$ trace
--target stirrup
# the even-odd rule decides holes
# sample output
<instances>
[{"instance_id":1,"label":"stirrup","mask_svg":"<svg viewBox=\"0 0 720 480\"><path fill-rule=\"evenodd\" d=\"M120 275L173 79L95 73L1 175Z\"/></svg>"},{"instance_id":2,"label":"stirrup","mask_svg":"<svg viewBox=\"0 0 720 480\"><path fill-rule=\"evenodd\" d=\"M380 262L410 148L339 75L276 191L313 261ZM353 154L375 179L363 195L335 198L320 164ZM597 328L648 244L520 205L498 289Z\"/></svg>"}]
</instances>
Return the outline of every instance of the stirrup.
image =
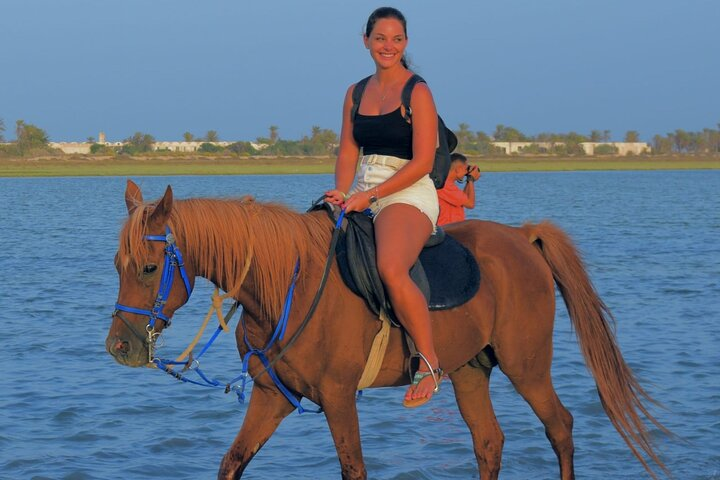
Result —
<instances>
[{"instance_id":1,"label":"stirrup","mask_svg":"<svg viewBox=\"0 0 720 480\"><path fill-rule=\"evenodd\" d=\"M435 384L435 388L433 390L433 395L439 391L440 382L443 372L441 368L433 369L431 364L423 354L419 352L411 356L414 357L419 357L425 362L430 370L427 372L416 371L414 375L411 384L412 386L416 386L426 377L431 376ZM425 397L408 400L403 400L403 405L407 408L414 408L426 404L431 398Z\"/></svg>"},{"instance_id":2,"label":"stirrup","mask_svg":"<svg viewBox=\"0 0 720 480\"><path fill-rule=\"evenodd\" d=\"M424 378L431 375L434 382L435 386L433 393L439 392L440 380L443 374L443 370L439 367L435 369L433 369L429 361L422 353L418 351L417 353L411 356L410 358L417 357L423 360L428 367L429 371L427 372L420 372L419 369L415 373L411 384L416 385Z\"/></svg>"}]
</instances>

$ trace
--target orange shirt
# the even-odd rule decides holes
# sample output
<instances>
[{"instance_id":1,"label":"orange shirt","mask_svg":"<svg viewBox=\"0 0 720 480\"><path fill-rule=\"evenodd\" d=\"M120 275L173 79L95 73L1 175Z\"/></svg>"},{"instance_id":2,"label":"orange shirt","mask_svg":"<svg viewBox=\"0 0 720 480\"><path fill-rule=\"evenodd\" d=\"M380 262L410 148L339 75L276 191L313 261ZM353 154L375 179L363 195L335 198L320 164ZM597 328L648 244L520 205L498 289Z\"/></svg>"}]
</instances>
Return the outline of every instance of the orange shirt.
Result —
<instances>
[{"instance_id":1,"label":"orange shirt","mask_svg":"<svg viewBox=\"0 0 720 480\"><path fill-rule=\"evenodd\" d=\"M467 196L456 184L453 178L452 179L449 175L442 189L437 190L438 197L439 201L440 211L437 224L440 225L457 222L465 220L465 210L463 206L468 200Z\"/></svg>"}]
</instances>

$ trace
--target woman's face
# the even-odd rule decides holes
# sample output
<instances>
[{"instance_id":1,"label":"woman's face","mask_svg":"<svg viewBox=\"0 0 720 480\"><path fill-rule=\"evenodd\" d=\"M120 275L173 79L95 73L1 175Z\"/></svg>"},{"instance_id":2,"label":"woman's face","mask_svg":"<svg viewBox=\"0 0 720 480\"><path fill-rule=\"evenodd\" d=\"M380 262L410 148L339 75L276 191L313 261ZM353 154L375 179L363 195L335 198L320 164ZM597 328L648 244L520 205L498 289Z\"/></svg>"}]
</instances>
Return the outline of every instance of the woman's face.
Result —
<instances>
[{"instance_id":1,"label":"woman's face","mask_svg":"<svg viewBox=\"0 0 720 480\"><path fill-rule=\"evenodd\" d=\"M364 42L377 66L381 68L390 68L400 63L408 43L402 23L398 20L394 18L384 18L377 20L369 37L364 37Z\"/></svg>"}]
</instances>

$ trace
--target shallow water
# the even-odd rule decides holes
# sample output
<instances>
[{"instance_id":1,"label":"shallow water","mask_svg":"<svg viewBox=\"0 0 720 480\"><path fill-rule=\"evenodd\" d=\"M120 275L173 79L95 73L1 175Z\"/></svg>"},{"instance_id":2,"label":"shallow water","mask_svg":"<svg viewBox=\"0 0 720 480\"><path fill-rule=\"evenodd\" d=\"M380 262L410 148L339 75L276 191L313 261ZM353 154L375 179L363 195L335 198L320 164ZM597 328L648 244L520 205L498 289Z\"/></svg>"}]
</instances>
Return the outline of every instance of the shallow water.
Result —
<instances>
[{"instance_id":1,"label":"shallow water","mask_svg":"<svg viewBox=\"0 0 720 480\"><path fill-rule=\"evenodd\" d=\"M99 479L111 478L214 479L220 460L239 429L245 410L231 394L178 383L154 370L122 368L103 350L118 280L113 265L118 231L125 214L123 178L63 178L55 179L0 179L0 317L4 331L0 339L0 363L5 367L0 379L0 478ZM661 452L677 479L720 479L720 335L716 324L720 313L720 171L685 172L590 172L486 174L478 184L478 206L469 215L515 225L527 220L551 219L570 233L582 251L596 287L617 318L617 334L623 353L650 393L667 407L653 411L682 441L656 435ZM470 436L456 409L451 389L447 384L428 407L412 411L401 408L402 388L367 390L359 404L364 454L370 479L450 479L478 477ZM578 478L643 478L645 474L605 417L560 300L555 332L553 375L558 394L575 418L576 471ZM287 418L248 468L244 478L338 478L340 470L323 416L294 414ZM557 478L557 462L539 421L499 370L492 377L493 401L506 438L501 479ZM331 175L308 176L148 177L137 180L148 198L159 197L170 182L177 197L255 195L261 200L280 200L302 211L332 183ZM164 339L167 357L184 349L208 306L210 287L201 281L188 305L182 309ZM219 339L202 366L223 379L236 375L240 365L231 336Z\"/></svg>"}]
</instances>

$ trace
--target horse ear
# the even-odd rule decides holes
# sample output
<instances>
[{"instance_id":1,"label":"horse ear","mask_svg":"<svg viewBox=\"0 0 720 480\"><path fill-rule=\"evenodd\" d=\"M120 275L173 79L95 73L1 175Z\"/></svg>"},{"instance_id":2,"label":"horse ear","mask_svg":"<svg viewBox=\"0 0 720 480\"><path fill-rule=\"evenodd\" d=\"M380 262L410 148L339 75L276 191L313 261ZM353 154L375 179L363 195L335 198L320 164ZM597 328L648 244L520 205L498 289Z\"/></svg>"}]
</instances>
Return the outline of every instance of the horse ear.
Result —
<instances>
[{"instance_id":1,"label":"horse ear","mask_svg":"<svg viewBox=\"0 0 720 480\"><path fill-rule=\"evenodd\" d=\"M127 184L125 195L125 200L128 212L128 214L132 214L135 209L139 206L143 204L143 197L139 187L132 180L128 179Z\"/></svg>"},{"instance_id":2,"label":"horse ear","mask_svg":"<svg viewBox=\"0 0 720 480\"><path fill-rule=\"evenodd\" d=\"M152 222L164 224L169 216L172 209L173 201L173 194L172 189L169 184L165 193L161 200L159 200L155 208L149 218L149 221Z\"/></svg>"}]
</instances>

